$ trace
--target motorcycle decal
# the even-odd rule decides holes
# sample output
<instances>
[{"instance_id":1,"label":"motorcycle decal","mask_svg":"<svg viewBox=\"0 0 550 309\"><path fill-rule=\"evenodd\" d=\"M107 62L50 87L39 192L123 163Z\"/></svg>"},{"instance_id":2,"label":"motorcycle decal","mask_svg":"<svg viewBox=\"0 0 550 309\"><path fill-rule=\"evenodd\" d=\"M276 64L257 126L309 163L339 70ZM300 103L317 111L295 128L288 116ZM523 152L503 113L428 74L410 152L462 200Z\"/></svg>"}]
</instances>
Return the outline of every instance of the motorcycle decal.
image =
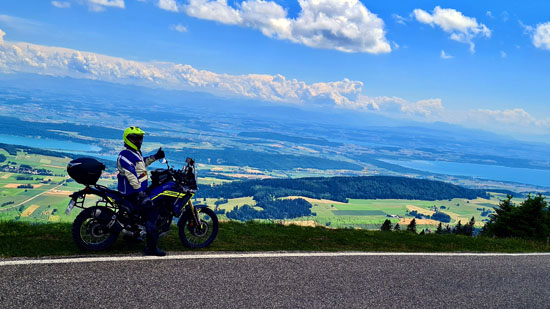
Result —
<instances>
[{"instance_id":1,"label":"motorcycle decal","mask_svg":"<svg viewBox=\"0 0 550 309\"><path fill-rule=\"evenodd\" d=\"M174 191L170 191L166 190L168 191L164 191L150 199L154 200L159 197L161 196L165 196L172 197L181 198L185 196L186 194L187 193L183 193Z\"/></svg>"}]
</instances>

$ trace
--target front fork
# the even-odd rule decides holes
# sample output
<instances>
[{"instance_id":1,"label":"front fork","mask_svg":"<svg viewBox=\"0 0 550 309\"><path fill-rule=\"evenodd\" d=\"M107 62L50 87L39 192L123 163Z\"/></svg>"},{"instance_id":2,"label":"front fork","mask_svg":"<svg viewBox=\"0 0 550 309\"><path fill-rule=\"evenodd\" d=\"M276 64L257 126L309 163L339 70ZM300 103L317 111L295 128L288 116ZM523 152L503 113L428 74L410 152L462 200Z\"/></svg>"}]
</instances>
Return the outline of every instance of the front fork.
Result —
<instances>
[{"instance_id":1,"label":"front fork","mask_svg":"<svg viewBox=\"0 0 550 309\"><path fill-rule=\"evenodd\" d=\"M198 227L202 228L202 222L200 221L200 217L199 217L197 209L194 206L190 198L187 203L187 205L189 208L193 216L195 224L197 224Z\"/></svg>"}]
</instances>

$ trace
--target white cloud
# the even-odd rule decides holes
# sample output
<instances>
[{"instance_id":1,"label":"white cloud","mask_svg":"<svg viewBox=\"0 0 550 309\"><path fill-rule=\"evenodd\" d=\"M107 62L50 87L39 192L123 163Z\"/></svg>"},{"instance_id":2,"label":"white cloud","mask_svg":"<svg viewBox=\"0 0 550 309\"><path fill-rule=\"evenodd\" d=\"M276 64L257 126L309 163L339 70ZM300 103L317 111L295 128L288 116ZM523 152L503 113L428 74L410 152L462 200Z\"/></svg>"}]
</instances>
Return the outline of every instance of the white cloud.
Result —
<instances>
[{"instance_id":1,"label":"white cloud","mask_svg":"<svg viewBox=\"0 0 550 309\"><path fill-rule=\"evenodd\" d=\"M528 25L524 24L520 19L519 24L524 30L524 34L531 36L532 44L537 48L541 49L550 50L550 22L547 22L539 24L535 27Z\"/></svg>"},{"instance_id":2,"label":"white cloud","mask_svg":"<svg viewBox=\"0 0 550 309\"><path fill-rule=\"evenodd\" d=\"M243 21L239 13L236 9L229 7L226 0L218 0L214 1L202 0L190 0L188 5L185 8L185 12L190 16L202 19L217 21L226 24L239 24Z\"/></svg>"},{"instance_id":3,"label":"white cloud","mask_svg":"<svg viewBox=\"0 0 550 309\"><path fill-rule=\"evenodd\" d=\"M500 51L501 58L506 58L507 57L507 53L503 51Z\"/></svg>"},{"instance_id":4,"label":"white cloud","mask_svg":"<svg viewBox=\"0 0 550 309\"><path fill-rule=\"evenodd\" d=\"M402 104L401 109L402 112L413 115L420 115L428 118L443 111L444 110L441 99L436 98L434 99L421 100L414 103L410 103Z\"/></svg>"},{"instance_id":5,"label":"white cloud","mask_svg":"<svg viewBox=\"0 0 550 309\"><path fill-rule=\"evenodd\" d=\"M175 0L159 0L158 3L158 7L164 10L175 12L178 12L178 8L177 4Z\"/></svg>"},{"instance_id":6,"label":"white cloud","mask_svg":"<svg viewBox=\"0 0 550 309\"><path fill-rule=\"evenodd\" d=\"M523 109L521 108L513 108L515 109L497 110L479 109L474 111L470 111L470 117L479 121L491 123L498 125L508 126L511 130L521 127L529 127L550 128L550 119L537 119Z\"/></svg>"},{"instance_id":7,"label":"white cloud","mask_svg":"<svg viewBox=\"0 0 550 309\"><path fill-rule=\"evenodd\" d=\"M125 8L125 4L124 0L87 0L87 3L90 10L96 12L100 12L105 10L105 7L112 7L124 9Z\"/></svg>"},{"instance_id":8,"label":"white cloud","mask_svg":"<svg viewBox=\"0 0 550 309\"><path fill-rule=\"evenodd\" d=\"M173 25L169 28L175 31L181 32L184 33L182 32L187 32L188 28L180 24L176 24L178 25Z\"/></svg>"},{"instance_id":9,"label":"white cloud","mask_svg":"<svg viewBox=\"0 0 550 309\"><path fill-rule=\"evenodd\" d=\"M438 119L441 114L445 110L442 104L442 100L438 98L424 100L420 100L415 102L410 102L404 99L397 97L389 97L385 96L375 97L371 97L360 94L353 100L345 99L336 102L338 107L357 110L370 111L375 111L388 116L406 118L412 118L421 121L433 121Z\"/></svg>"},{"instance_id":10,"label":"white cloud","mask_svg":"<svg viewBox=\"0 0 550 309\"><path fill-rule=\"evenodd\" d=\"M15 43L3 41L0 45L0 72L6 73L15 72L21 72L52 75L53 76L80 78L150 87L159 87L168 89L202 91L220 95L299 104L310 103L320 100L326 100L338 105L355 100L362 90L363 83L346 79L341 81L309 84L295 79L289 79L281 75L265 75L261 74L231 75L196 69L189 65L185 65L165 62L139 62L92 53L62 48L37 45L25 43Z\"/></svg>"},{"instance_id":11,"label":"white cloud","mask_svg":"<svg viewBox=\"0 0 550 309\"><path fill-rule=\"evenodd\" d=\"M465 16L460 12L454 9L446 9L436 6L431 14L421 9L414 9L413 14L419 22L432 26L436 25L446 32L450 34L450 38L458 42L469 44L472 54L475 50L475 45L471 40L478 36L484 36L488 38L491 36L491 30L487 28L484 24L478 23L475 18Z\"/></svg>"},{"instance_id":12,"label":"white cloud","mask_svg":"<svg viewBox=\"0 0 550 309\"><path fill-rule=\"evenodd\" d=\"M443 50L441 50L440 57L440 58L445 59L451 59L454 57L451 55L445 54L447 53Z\"/></svg>"},{"instance_id":13,"label":"white cloud","mask_svg":"<svg viewBox=\"0 0 550 309\"><path fill-rule=\"evenodd\" d=\"M495 18L491 11L487 11L486 13L486 17L487 16L490 18L494 19Z\"/></svg>"},{"instance_id":14,"label":"white cloud","mask_svg":"<svg viewBox=\"0 0 550 309\"><path fill-rule=\"evenodd\" d=\"M3 37L4 37L6 33L0 29L0 44L4 43L3 42Z\"/></svg>"},{"instance_id":15,"label":"white cloud","mask_svg":"<svg viewBox=\"0 0 550 309\"><path fill-rule=\"evenodd\" d=\"M532 41L534 46L541 49L550 50L550 22L545 22L547 23L538 24L536 28L535 32L533 36L533 41Z\"/></svg>"},{"instance_id":16,"label":"white cloud","mask_svg":"<svg viewBox=\"0 0 550 309\"><path fill-rule=\"evenodd\" d=\"M59 8L69 8L71 7L71 3L70 2L60 1L51 1L51 4L56 7Z\"/></svg>"},{"instance_id":17,"label":"white cloud","mask_svg":"<svg viewBox=\"0 0 550 309\"><path fill-rule=\"evenodd\" d=\"M297 18L288 18L288 11L274 1L250 0L241 3L235 8L228 5L226 0L190 0L184 11L189 15L197 18L211 20L226 24L230 24L257 29L267 36L290 41L315 48L332 49L347 52L386 53L391 51L391 47L385 37L384 22L374 14L369 11L359 0L298 0L301 10Z\"/></svg>"}]
</instances>

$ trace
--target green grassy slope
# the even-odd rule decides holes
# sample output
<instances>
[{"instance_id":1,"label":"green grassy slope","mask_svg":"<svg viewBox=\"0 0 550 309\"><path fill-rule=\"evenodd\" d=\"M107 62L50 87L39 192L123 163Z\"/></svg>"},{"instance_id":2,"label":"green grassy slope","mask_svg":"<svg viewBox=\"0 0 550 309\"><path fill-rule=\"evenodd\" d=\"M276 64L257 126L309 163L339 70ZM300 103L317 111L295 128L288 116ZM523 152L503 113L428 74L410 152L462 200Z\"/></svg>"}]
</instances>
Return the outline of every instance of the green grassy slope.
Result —
<instances>
[{"instance_id":1,"label":"green grassy slope","mask_svg":"<svg viewBox=\"0 0 550 309\"><path fill-rule=\"evenodd\" d=\"M327 229L320 227L301 227L293 225L287 226L275 224L222 222L217 238L211 246L201 251L373 251L398 252L550 252L550 248L544 243L514 239L494 239L479 237L474 238L454 235L420 235L403 232L387 232L341 229ZM73 242L70 233L71 225L67 223L32 224L28 223L0 221L0 257L30 256L28 257L127 253L132 254L141 253L145 243L131 243L119 239L112 249L100 253L80 252ZM178 238L176 227L160 241L160 248L170 251L183 252L190 250L183 247Z\"/></svg>"}]
</instances>

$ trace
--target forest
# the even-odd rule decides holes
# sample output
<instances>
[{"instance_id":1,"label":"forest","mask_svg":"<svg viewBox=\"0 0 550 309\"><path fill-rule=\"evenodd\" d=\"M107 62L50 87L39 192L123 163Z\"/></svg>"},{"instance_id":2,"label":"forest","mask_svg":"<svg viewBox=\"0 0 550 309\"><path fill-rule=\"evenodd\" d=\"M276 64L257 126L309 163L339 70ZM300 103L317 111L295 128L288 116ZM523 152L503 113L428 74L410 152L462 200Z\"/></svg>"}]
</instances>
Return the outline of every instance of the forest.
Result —
<instances>
[{"instance_id":1,"label":"forest","mask_svg":"<svg viewBox=\"0 0 550 309\"><path fill-rule=\"evenodd\" d=\"M478 197L489 198L487 192L483 190L475 190L439 181L389 176L371 176L349 177L341 176L339 177L314 177L290 179L274 179L252 180L234 182L208 187L203 185L197 194L201 197L218 198L235 198L249 196L253 196L257 199L262 199L266 196L280 197L291 196L301 196L319 199L328 199L347 203L347 198L360 199L400 199L423 200L440 200L456 198L474 199Z\"/></svg>"}]
</instances>

